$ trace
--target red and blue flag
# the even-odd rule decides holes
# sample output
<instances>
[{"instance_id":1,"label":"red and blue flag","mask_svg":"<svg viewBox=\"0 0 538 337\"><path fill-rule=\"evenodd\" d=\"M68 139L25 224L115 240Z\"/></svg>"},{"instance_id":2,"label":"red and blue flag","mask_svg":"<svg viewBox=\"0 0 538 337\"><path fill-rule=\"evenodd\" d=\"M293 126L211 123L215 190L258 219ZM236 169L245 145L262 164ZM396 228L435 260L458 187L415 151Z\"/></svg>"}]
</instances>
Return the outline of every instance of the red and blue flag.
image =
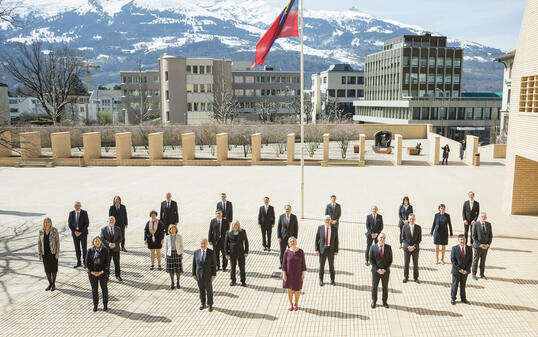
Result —
<instances>
[{"instance_id":1,"label":"red and blue flag","mask_svg":"<svg viewBox=\"0 0 538 337\"><path fill-rule=\"evenodd\" d=\"M294 37L299 36L299 15L298 4L299 0L289 0L288 4L256 45L256 49L255 62L252 66L259 65L263 65L270 50L276 39L286 37Z\"/></svg>"}]
</instances>

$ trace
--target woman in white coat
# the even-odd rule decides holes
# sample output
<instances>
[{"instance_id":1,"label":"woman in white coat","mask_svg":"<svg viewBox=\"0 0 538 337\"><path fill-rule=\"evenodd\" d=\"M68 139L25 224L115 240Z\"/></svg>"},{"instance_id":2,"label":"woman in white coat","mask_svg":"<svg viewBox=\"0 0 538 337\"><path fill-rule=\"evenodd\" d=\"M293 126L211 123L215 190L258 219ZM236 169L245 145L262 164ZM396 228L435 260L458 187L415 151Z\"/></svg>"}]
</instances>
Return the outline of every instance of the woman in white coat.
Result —
<instances>
[{"instance_id":1,"label":"woman in white coat","mask_svg":"<svg viewBox=\"0 0 538 337\"><path fill-rule=\"evenodd\" d=\"M183 241L182 236L178 234L178 229L175 224L171 224L168 228L168 234L165 238L163 246L166 258L166 272L170 274L171 284L170 288L172 291L175 287L180 288L180 276L183 271L182 261L183 257ZM176 286L174 283L174 273L177 277Z\"/></svg>"}]
</instances>

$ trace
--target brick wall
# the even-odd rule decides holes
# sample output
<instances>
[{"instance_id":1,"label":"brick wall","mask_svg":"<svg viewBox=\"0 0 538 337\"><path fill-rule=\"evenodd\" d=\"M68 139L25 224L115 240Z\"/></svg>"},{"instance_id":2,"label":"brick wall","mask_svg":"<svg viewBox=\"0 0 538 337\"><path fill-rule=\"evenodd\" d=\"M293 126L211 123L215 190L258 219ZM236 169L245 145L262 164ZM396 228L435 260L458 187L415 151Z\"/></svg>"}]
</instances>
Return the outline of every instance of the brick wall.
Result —
<instances>
[{"instance_id":1,"label":"brick wall","mask_svg":"<svg viewBox=\"0 0 538 337\"><path fill-rule=\"evenodd\" d=\"M515 171L513 184L512 213L514 214L529 214L538 215L538 161L534 161L520 156L515 156Z\"/></svg>"}]
</instances>

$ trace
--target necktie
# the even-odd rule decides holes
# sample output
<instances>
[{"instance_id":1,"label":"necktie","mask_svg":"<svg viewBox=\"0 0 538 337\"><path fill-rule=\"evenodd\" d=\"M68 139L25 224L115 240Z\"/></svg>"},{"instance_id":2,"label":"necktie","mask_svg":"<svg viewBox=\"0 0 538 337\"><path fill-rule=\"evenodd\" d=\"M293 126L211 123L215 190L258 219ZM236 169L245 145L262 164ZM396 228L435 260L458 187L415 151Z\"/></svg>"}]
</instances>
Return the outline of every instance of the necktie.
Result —
<instances>
[{"instance_id":1,"label":"necktie","mask_svg":"<svg viewBox=\"0 0 538 337\"><path fill-rule=\"evenodd\" d=\"M202 262L205 262L205 250L203 250L202 253Z\"/></svg>"},{"instance_id":2,"label":"necktie","mask_svg":"<svg viewBox=\"0 0 538 337\"><path fill-rule=\"evenodd\" d=\"M110 227L109 225L109 230L113 238L114 234L114 230L113 227Z\"/></svg>"},{"instance_id":3,"label":"necktie","mask_svg":"<svg viewBox=\"0 0 538 337\"><path fill-rule=\"evenodd\" d=\"M289 216L287 216L286 219L286 225L288 228L289 222Z\"/></svg>"},{"instance_id":4,"label":"necktie","mask_svg":"<svg viewBox=\"0 0 538 337\"><path fill-rule=\"evenodd\" d=\"M464 260L465 256L465 250L463 245L462 247L462 257Z\"/></svg>"},{"instance_id":5,"label":"necktie","mask_svg":"<svg viewBox=\"0 0 538 337\"><path fill-rule=\"evenodd\" d=\"M222 237L221 236L221 222L222 221L218 220L217 235L218 238Z\"/></svg>"},{"instance_id":6,"label":"necktie","mask_svg":"<svg viewBox=\"0 0 538 337\"><path fill-rule=\"evenodd\" d=\"M118 204L116 207L117 211L119 211L120 207Z\"/></svg>"},{"instance_id":7,"label":"necktie","mask_svg":"<svg viewBox=\"0 0 538 337\"><path fill-rule=\"evenodd\" d=\"M226 202L222 202L223 208L223 213L226 214Z\"/></svg>"},{"instance_id":8,"label":"necktie","mask_svg":"<svg viewBox=\"0 0 538 337\"><path fill-rule=\"evenodd\" d=\"M170 203L168 200L167 204L167 208L170 208Z\"/></svg>"},{"instance_id":9,"label":"necktie","mask_svg":"<svg viewBox=\"0 0 538 337\"><path fill-rule=\"evenodd\" d=\"M79 218L79 212L76 212L76 227L78 230Z\"/></svg>"},{"instance_id":10,"label":"necktie","mask_svg":"<svg viewBox=\"0 0 538 337\"><path fill-rule=\"evenodd\" d=\"M486 233L486 227L485 223L482 224L483 230L483 232Z\"/></svg>"},{"instance_id":11,"label":"necktie","mask_svg":"<svg viewBox=\"0 0 538 337\"><path fill-rule=\"evenodd\" d=\"M382 259L383 255L383 246L380 246L380 256Z\"/></svg>"},{"instance_id":12,"label":"necktie","mask_svg":"<svg viewBox=\"0 0 538 337\"><path fill-rule=\"evenodd\" d=\"M373 218L374 222L374 226L376 223L376 216L375 214Z\"/></svg>"},{"instance_id":13,"label":"necktie","mask_svg":"<svg viewBox=\"0 0 538 337\"><path fill-rule=\"evenodd\" d=\"M325 241L325 246L327 247L329 243L329 236L328 232L329 228L327 227L326 226Z\"/></svg>"},{"instance_id":14,"label":"necktie","mask_svg":"<svg viewBox=\"0 0 538 337\"><path fill-rule=\"evenodd\" d=\"M410 226L411 236L413 236L414 228L414 226Z\"/></svg>"},{"instance_id":15,"label":"necktie","mask_svg":"<svg viewBox=\"0 0 538 337\"><path fill-rule=\"evenodd\" d=\"M335 209L335 204L332 204L333 212Z\"/></svg>"}]
</instances>

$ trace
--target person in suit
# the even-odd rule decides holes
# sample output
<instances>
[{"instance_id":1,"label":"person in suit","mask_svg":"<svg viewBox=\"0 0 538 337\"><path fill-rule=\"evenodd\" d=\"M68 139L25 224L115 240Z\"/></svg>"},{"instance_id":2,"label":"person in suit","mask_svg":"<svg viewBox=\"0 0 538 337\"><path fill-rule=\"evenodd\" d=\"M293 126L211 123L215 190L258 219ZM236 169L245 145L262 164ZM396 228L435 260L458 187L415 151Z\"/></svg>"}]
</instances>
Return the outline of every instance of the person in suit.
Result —
<instances>
[{"instance_id":1,"label":"person in suit","mask_svg":"<svg viewBox=\"0 0 538 337\"><path fill-rule=\"evenodd\" d=\"M229 230L229 224L228 220L223 217L223 211L220 209L216 209L216 218L212 219L209 226L209 231L208 236L209 244L213 247L216 257L217 271L221 268L220 260L220 256L222 252L222 271L226 271L227 264L227 260L225 257L224 243L226 234Z\"/></svg>"},{"instance_id":2,"label":"person in suit","mask_svg":"<svg viewBox=\"0 0 538 337\"><path fill-rule=\"evenodd\" d=\"M120 244L123 240L123 236L120 227L115 226L115 220L114 216L109 216L108 221L108 225L102 228L100 233L100 237L104 244L109 250L109 254L111 258L114 262L115 270L115 276L118 281L122 281L120 270ZM110 262L107 267L110 269ZM109 269L107 274L110 274Z\"/></svg>"},{"instance_id":3,"label":"person in suit","mask_svg":"<svg viewBox=\"0 0 538 337\"><path fill-rule=\"evenodd\" d=\"M315 252L319 257L320 267L319 272L320 286L324 285L323 278L324 280L324 269L326 260L329 260L329 265L331 284L335 286L335 278L334 259L338 252L339 242L337 229L332 226L332 222L334 221L330 215L326 215L325 220L325 224L318 227L315 243Z\"/></svg>"},{"instance_id":4,"label":"person in suit","mask_svg":"<svg viewBox=\"0 0 538 337\"><path fill-rule=\"evenodd\" d=\"M390 269L393 259L391 245L385 244L386 238L386 234L381 232L378 236L378 243L374 244L369 251L369 260L371 261L372 281L372 299L371 308L376 308L377 296L379 282L381 279L382 287L382 301L385 308L389 307L387 302L388 298L388 286L390 273Z\"/></svg>"},{"instance_id":5,"label":"person in suit","mask_svg":"<svg viewBox=\"0 0 538 337\"><path fill-rule=\"evenodd\" d=\"M472 234L473 242L472 246L474 251L472 267L472 276L475 281L477 279L477 267L480 259L480 277L483 279L487 279L484 274L486 257L491 243L493 238L491 223L486 221L487 217L486 212L481 212L479 216L479 221L475 222L472 227Z\"/></svg>"},{"instance_id":6,"label":"person in suit","mask_svg":"<svg viewBox=\"0 0 538 337\"><path fill-rule=\"evenodd\" d=\"M160 213L161 215L160 219L163 223L166 229L173 224L177 226L179 219L178 206L176 201L172 200L172 196L169 191L166 195L166 200L161 203Z\"/></svg>"},{"instance_id":7,"label":"person in suit","mask_svg":"<svg viewBox=\"0 0 538 337\"><path fill-rule=\"evenodd\" d=\"M413 213L413 207L410 203L409 199L406 195L403 199L402 204L399 208L398 214L399 218L399 222L398 225L400 232L400 248L402 248L402 230L404 226L405 225L409 223L408 219L410 214Z\"/></svg>"},{"instance_id":8,"label":"person in suit","mask_svg":"<svg viewBox=\"0 0 538 337\"><path fill-rule=\"evenodd\" d=\"M228 221L229 224L233 219L233 206L231 202L227 201L227 197L226 193L221 193L221 199L222 200L217 203L217 209L221 209L222 210L223 218Z\"/></svg>"},{"instance_id":9,"label":"person in suit","mask_svg":"<svg viewBox=\"0 0 538 337\"><path fill-rule=\"evenodd\" d=\"M85 263L88 269L88 277L91 285L93 302L93 311L96 312L98 307L99 299L98 290L99 286L101 287L103 300L103 311L108 311L108 285L110 261L109 250L104 245L100 236L95 236L92 241L92 247L87 251Z\"/></svg>"},{"instance_id":10,"label":"person in suit","mask_svg":"<svg viewBox=\"0 0 538 337\"><path fill-rule=\"evenodd\" d=\"M462 303L471 304L467 301L466 294L466 285L467 277L470 271L473 258L473 253L470 246L466 246L466 239L464 234L457 235L459 244L452 247L451 256L452 267L451 304L455 306L458 287L460 287L460 295Z\"/></svg>"},{"instance_id":11,"label":"person in suit","mask_svg":"<svg viewBox=\"0 0 538 337\"><path fill-rule=\"evenodd\" d=\"M71 231L76 253L77 262L74 268L80 267L83 265L81 261L86 261L87 245L87 237L88 233L89 221L88 215L86 211L81 209L81 201L76 201L74 205L74 210L69 213L68 220L68 226ZM84 263L84 269L86 266Z\"/></svg>"},{"instance_id":12,"label":"person in suit","mask_svg":"<svg viewBox=\"0 0 538 337\"><path fill-rule=\"evenodd\" d=\"M200 249L196 250L193 255L192 270L192 274L195 281L197 281L198 285L201 303L200 310L206 309L206 302L210 312L213 310L213 290L212 283L216 277L216 262L213 250L208 249L208 240L204 238L205 239L200 240Z\"/></svg>"},{"instance_id":13,"label":"person in suit","mask_svg":"<svg viewBox=\"0 0 538 337\"><path fill-rule=\"evenodd\" d=\"M126 209L125 205L122 204L120 196L115 196L113 201L113 205L109 209L109 216L113 216L116 222L116 226L120 228L122 236L121 247L121 251L126 252L125 243L125 231L128 227L128 221Z\"/></svg>"},{"instance_id":14,"label":"person in suit","mask_svg":"<svg viewBox=\"0 0 538 337\"><path fill-rule=\"evenodd\" d=\"M177 225L171 224L168 229L168 234L164 240L164 244L165 258L167 263L166 266L166 272L170 274L171 284L170 288L171 290L175 289L174 282L174 273L177 278L177 289L180 289L180 276L183 271L183 266L182 262L184 249L183 240L182 236L178 232Z\"/></svg>"},{"instance_id":15,"label":"person in suit","mask_svg":"<svg viewBox=\"0 0 538 337\"><path fill-rule=\"evenodd\" d=\"M331 219L331 223L332 227L336 230L338 230L339 222L339 220L341 216L341 205L337 203L336 202L336 197L335 195L331 195L331 201L326 207L325 211L325 215L329 215Z\"/></svg>"},{"instance_id":16,"label":"person in suit","mask_svg":"<svg viewBox=\"0 0 538 337\"><path fill-rule=\"evenodd\" d=\"M157 255L158 270L162 270L161 263L161 250L164 240L166 233L166 228L164 224L161 220L157 219L157 213L154 209L150 213L150 218L145 226L144 235L144 244L149 248L150 252L151 265L150 270L154 270L154 265L155 255Z\"/></svg>"},{"instance_id":17,"label":"person in suit","mask_svg":"<svg viewBox=\"0 0 538 337\"><path fill-rule=\"evenodd\" d=\"M464 232L467 243L469 238L468 234L472 227L472 226L476 221L480 212L479 202L475 200L475 196L474 192L470 191L468 195L469 200L465 201L463 205L462 213L462 217L464 221ZM471 239L470 243L473 244L473 239L471 233Z\"/></svg>"},{"instance_id":18,"label":"person in suit","mask_svg":"<svg viewBox=\"0 0 538 337\"><path fill-rule=\"evenodd\" d=\"M290 305L289 311L298 311L298 303L306 272L305 254L303 250L297 247L297 239L293 236L289 238L288 243L290 248L285 251L282 262L283 288L287 289L287 292ZM293 299L295 295L295 304L294 306Z\"/></svg>"},{"instance_id":19,"label":"person in suit","mask_svg":"<svg viewBox=\"0 0 538 337\"><path fill-rule=\"evenodd\" d=\"M264 205L260 206L258 216L258 223L262 233L262 243L265 251L270 251L271 245L272 228L275 226L275 215L273 206L269 205L269 197L264 197Z\"/></svg>"},{"instance_id":20,"label":"person in suit","mask_svg":"<svg viewBox=\"0 0 538 337\"><path fill-rule=\"evenodd\" d=\"M227 232L225 237L224 248L226 255L226 259L230 261L231 267L231 274L230 272L231 281L230 286L236 286L236 266L239 265L241 285L242 287L246 287L245 261L248 256L249 250L249 245L246 231L242 229L239 221L235 220L232 224L230 231Z\"/></svg>"},{"instance_id":21,"label":"person in suit","mask_svg":"<svg viewBox=\"0 0 538 337\"><path fill-rule=\"evenodd\" d=\"M439 212L435 214L430 234L433 235L434 242L435 246L436 264L439 264L439 246L441 246L441 260L442 264L445 264L444 256L445 257L446 246L448 243L448 238L453 236L453 233L450 216L446 211L446 207L444 204L440 204L438 207Z\"/></svg>"},{"instance_id":22,"label":"person in suit","mask_svg":"<svg viewBox=\"0 0 538 337\"><path fill-rule=\"evenodd\" d=\"M408 224L404 225L402 232L403 247L404 257L404 276L403 283L407 282L409 278L409 268L411 257L413 261L413 275L415 283L420 283L419 278L419 270L418 265L419 253L420 247L419 247L422 237L421 226L415 224L415 216L412 212L408 218Z\"/></svg>"},{"instance_id":23,"label":"person in suit","mask_svg":"<svg viewBox=\"0 0 538 337\"><path fill-rule=\"evenodd\" d=\"M60 248L59 234L57 229L53 227L51 219L47 217L43 221L42 228L39 232L38 239L38 259L43 262L44 268L49 284L45 290L55 291L55 282L58 270L58 263Z\"/></svg>"},{"instance_id":24,"label":"person in suit","mask_svg":"<svg viewBox=\"0 0 538 337\"><path fill-rule=\"evenodd\" d=\"M461 142L460 147L460 160L463 160L464 155L466 148L466 142L464 138Z\"/></svg>"},{"instance_id":25,"label":"person in suit","mask_svg":"<svg viewBox=\"0 0 538 337\"><path fill-rule=\"evenodd\" d=\"M366 266L370 266L369 258L370 254L369 253L370 248L373 242L378 243L378 235L382 232L383 228L383 222L382 215L377 213L379 208L374 204L371 208L371 214L367 215L366 222L366 234L365 232L367 244L365 254L366 263L365 261Z\"/></svg>"},{"instance_id":26,"label":"person in suit","mask_svg":"<svg viewBox=\"0 0 538 337\"><path fill-rule=\"evenodd\" d=\"M285 251L288 246L288 241L291 236L297 238L298 234L298 221L296 215L291 213L291 205L287 204L285 207L285 213L280 215L278 223L277 237L280 245L279 269L282 269L282 259Z\"/></svg>"}]
</instances>

